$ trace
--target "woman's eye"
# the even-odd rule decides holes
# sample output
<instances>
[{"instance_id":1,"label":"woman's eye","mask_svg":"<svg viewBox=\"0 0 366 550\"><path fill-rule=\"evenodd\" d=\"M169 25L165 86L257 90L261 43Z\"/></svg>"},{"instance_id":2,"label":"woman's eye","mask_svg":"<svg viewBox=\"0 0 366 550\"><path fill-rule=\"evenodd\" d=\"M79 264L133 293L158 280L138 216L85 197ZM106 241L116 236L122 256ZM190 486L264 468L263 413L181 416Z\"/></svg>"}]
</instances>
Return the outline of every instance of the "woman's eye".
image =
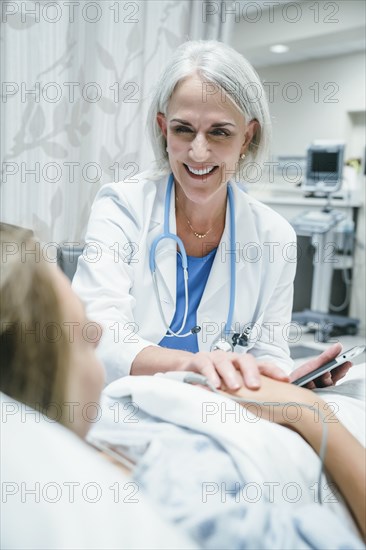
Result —
<instances>
[{"instance_id":1,"label":"woman's eye","mask_svg":"<svg viewBox=\"0 0 366 550\"><path fill-rule=\"evenodd\" d=\"M217 129L212 131L213 135L220 136L227 136L231 135L226 131L221 129Z\"/></svg>"},{"instance_id":2,"label":"woman's eye","mask_svg":"<svg viewBox=\"0 0 366 550\"><path fill-rule=\"evenodd\" d=\"M211 135L219 137L227 137L231 134L225 130L221 129L217 128L219 129L215 129L211 132ZM179 126L174 128L174 132L179 134L184 133L193 133L193 131L191 128L183 126Z\"/></svg>"},{"instance_id":3,"label":"woman's eye","mask_svg":"<svg viewBox=\"0 0 366 550\"><path fill-rule=\"evenodd\" d=\"M176 133L181 133L192 132L192 130L190 128L182 126L178 126L180 127L175 127L174 130Z\"/></svg>"}]
</instances>

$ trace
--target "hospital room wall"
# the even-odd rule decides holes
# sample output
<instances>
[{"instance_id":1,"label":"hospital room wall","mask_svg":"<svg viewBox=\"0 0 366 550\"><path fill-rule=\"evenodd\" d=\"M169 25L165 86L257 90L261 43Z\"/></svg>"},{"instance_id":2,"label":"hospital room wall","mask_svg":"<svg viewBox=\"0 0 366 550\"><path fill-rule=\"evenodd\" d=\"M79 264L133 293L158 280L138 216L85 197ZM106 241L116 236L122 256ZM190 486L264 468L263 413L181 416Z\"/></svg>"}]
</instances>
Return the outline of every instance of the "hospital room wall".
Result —
<instances>
[{"instance_id":1,"label":"hospital room wall","mask_svg":"<svg viewBox=\"0 0 366 550\"><path fill-rule=\"evenodd\" d=\"M273 97L269 97L271 114L273 123L273 139L272 156L284 155L305 156L308 145L315 139L340 139L346 142L345 160L351 157L361 157L365 163L365 69L363 52L346 55L267 67L257 69L262 82L267 82L265 88L267 92L272 85L274 92ZM365 225L365 177L360 175L357 180L361 205L358 211L356 243L353 272L353 279L358 283L353 285L350 310L351 315L361 319L361 331L365 333L365 314L366 310L365 289L366 272L365 267L366 232ZM296 97L295 91L299 94L299 100L293 102L286 98L286 88L291 100ZM296 83L296 87L291 87L288 83ZM319 90L319 98L314 96Z\"/></svg>"},{"instance_id":2,"label":"hospital room wall","mask_svg":"<svg viewBox=\"0 0 366 550\"><path fill-rule=\"evenodd\" d=\"M270 107L273 123L273 144L272 151L274 155L304 155L307 147L314 139L342 139L348 142L346 157L360 155L365 144L363 132L363 142L356 145L350 134L349 113L365 113L365 77L364 54L361 52L352 54L260 68L258 72L267 92L272 88L274 90L273 97L269 97ZM348 150L351 144L352 150Z\"/></svg>"}]
</instances>

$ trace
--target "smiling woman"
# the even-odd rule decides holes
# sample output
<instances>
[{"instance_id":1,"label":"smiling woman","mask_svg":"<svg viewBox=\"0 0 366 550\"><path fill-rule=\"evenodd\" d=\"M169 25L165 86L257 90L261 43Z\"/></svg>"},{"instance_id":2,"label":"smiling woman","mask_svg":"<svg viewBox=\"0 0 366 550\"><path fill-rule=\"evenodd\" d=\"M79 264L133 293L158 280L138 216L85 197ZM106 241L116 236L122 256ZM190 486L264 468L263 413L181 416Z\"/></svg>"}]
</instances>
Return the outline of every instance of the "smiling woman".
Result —
<instances>
[{"instance_id":1,"label":"smiling woman","mask_svg":"<svg viewBox=\"0 0 366 550\"><path fill-rule=\"evenodd\" d=\"M223 382L233 390L243 385L259 389L262 374L285 381L292 365L286 340L286 324L290 322L296 259L296 236L290 225L274 211L244 193L237 184L247 161L261 163L267 155L270 135L270 119L264 90L254 70L243 57L227 45L214 41L193 41L182 44L176 51L157 83L148 116L148 125L157 165L138 176L137 183L127 181L104 186L97 195L92 211L86 237L87 243L97 242L103 252L98 262L88 262L84 256L80 258L73 285L86 304L88 315L103 325L104 331L99 350L109 381L127 374L149 374L172 370L187 370L204 373L217 388ZM255 253L240 254L245 249Z\"/></svg>"},{"instance_id":2,"label":"smiling woman","mask_svg":"<svg viewBox=\"0 0 366 550\"><path fill-rule=\"evenodd\" d=\"M185 42L176 52L165 69L156 87L148 115L148 125L150 136L158 166L169 169L169 160L166 150L166 136L162 131L158 120L156 116L158 112L166 113L171 104L173 93L186 79L196 75L201 81L198 88L201 105L205 105L212 95L221 106L233 106L235 113L241 114L243 120L247 123L252 120L258 122L255 133L246 151L246 159L236 159L237 163L235 176L239 176L243 171L244 164L255 160L260 166L267 156L271 137L271 125L267 99L262 85L256 72L247 60L232 48L222 43L211 41ZM211 127L221 127L229 120L221 119ZM217 136L227 133L231 134L229 125L225 130L217 132ZM178 120L183 126L187 126L186 122L193 122L188 120Z\"/></svg>"},{"instance_id":3,"label":"smiling woman","mask_svg":"<svg viewBox=\"0 0 366 550\"><path fill-rule=\"evenodd\" d=\"M175 177L176 185L175 190L177 202L176 209L177 233L183 238L187 253L193 256L202 256L202 245L196 238L204 238L210 233L210 250L219 244L225 224L227 185L229 177L237 172L239 157L244 156L258 126L257 120L252 120L247 124L243 116L236 106L229 100L229 96L218 87L212 88L210 94L206 94L204 77L195 74L186 78L177 85L167 108L167 116L159 112L157 116L157 122L168 144L167 149L170 167Z\"/></svg>"}]
</instances>

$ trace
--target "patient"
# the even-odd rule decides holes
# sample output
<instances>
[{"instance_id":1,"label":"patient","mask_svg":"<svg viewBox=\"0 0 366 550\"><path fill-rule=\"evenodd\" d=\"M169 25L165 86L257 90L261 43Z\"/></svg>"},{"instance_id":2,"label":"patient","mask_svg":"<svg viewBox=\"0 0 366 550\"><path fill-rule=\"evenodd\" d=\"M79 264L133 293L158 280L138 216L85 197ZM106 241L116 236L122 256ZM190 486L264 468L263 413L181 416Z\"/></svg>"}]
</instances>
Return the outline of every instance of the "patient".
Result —
<instances>
[{"instance_id":1,"label":"patient","mask_svg":"<svg viewBox=\"0 0 366 550\"><path fill-rule=\"evenodd\" d=\"M56 267L46 264L40 257L38 262L30 255L25 262L21 255L22 244L31 249L32 241L23 234L1 230L1 331L0 335L1 381L0 391L15 399L26 404L52 418L56 409L62 412L57 417L58 421L84 439L89 429L91 420L82 411L86 404L99 401L104 381L104 371L95 354L95 350L101 336L101 327L86 318L83 306L72 290L67 279ZM325 466L348 504L362 537L365 537L365 457L363 447L340 422L333 422L328 425L329 430ZM320 411L326 411L326 404L318 394L286 383L263 377L261 390L253 391L243 388L235 394L260 401L281 403L298 402L318 406ZM263 405L260 412L272 421L290 428L302 436L315 451L319 452L322 428L310 411L305 410L296 424L285 420L280 407L275 409ZM297 528L296 517L289 514L280 520L289 522L285 529L296 531L297 545L308 548L307 533ZM188 533L203 547L215 547L207 533L211 528L206 523ZM363 547L355 537L339 525L340 533L347 539L339 539L339 545L346 540L355 547ZM317 532L328 519L321 518L322 508L318 506L319 524L313 529ZM66 404L71 402L77 403L72 420ZM251 544L258 548L264 541L251 540ZM192 431L191 436L184 430L186 436L194 438L197 434ZM267 506L266 513L272 515L271 509ZM166 464L167 471L175 464ZM272 540L274 548L279 541ZM216 441L217 453L221 449ZM179 454L182 450L178 447L175 452ZM250 541L250 535L246 534L246 540ZM291 547L282 542L282 547Z\"/></svg>"}]
</instances>

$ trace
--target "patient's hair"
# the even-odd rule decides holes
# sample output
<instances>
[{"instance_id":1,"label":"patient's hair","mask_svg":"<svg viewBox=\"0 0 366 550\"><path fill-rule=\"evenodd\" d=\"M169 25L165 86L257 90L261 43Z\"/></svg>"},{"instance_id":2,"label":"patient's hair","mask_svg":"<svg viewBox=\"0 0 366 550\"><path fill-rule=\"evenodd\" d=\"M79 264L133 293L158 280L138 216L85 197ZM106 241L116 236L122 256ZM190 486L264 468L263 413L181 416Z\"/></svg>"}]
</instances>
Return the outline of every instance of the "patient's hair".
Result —
<instances>
[{"instance_id":1,"label":"patient's hair","mask_svg":"<svg viewBox=\"0 0 366 550\"><path fill-rule=\"evenodd\" d=\"M48 416L52 417L63 408L67 369L69 357L69 346L63 324L60 303L52 279L51 267L46 263L41 254L28 252L37 249L36 242L27 231L13 229L0 223L1 264L0 293L0 389L7 395L40 411Z\"/></svg>"},{"instance_id":2,"label":"patient's hair","mask_svg":"<svg viewBox=\"0 0 366 550\"><path fill-rule=\"evenodd\" d=\"M186 41L178 47L166 66L155 87L147 118L147 126L157 165L157 169L164 171L169 169L169 159L166 150L166 140L156 120L158 112L167 113L169 101L177 85L191 75L198 74L206 85L208 94L212 92L212 84L225 92L228 98L242 114L246 121L257 120L259 124L258 128L248 148L245 160L239 158L237 174L239 178L245 165L250 168L250 163L262 164L268 155L271 136L271 123L266 95L258 75L249 62L235 50L226 44L213 40Z\"/></svg>"}]
</instances>

